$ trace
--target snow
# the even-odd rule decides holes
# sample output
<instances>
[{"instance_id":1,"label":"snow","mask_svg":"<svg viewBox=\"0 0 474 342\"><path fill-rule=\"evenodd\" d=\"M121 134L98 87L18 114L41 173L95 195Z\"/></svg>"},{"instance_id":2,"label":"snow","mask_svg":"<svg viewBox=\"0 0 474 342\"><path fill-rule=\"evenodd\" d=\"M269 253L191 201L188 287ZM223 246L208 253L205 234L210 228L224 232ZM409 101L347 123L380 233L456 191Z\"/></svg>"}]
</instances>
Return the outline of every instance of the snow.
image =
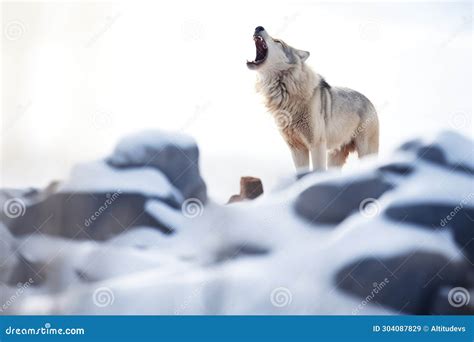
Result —
<instances>
[{"instance_id":1,"label":"snow","mask_svg":"<svg viewBox=\"0 0 474 342\"><path fill-rule=\"evenodd\" d=\"M472 177L417 158L412 152L390 152L405 139L444 127L456 130L422 137L421 142L439 144L449 162L474 167L472 140L457 133L472 134L472 28L469 23L470 3L357 3L325 3L301 4L284 1L270 7L265 3L252 3L253 11L239 3L210 4L186 1L166 4L156 2L145 5L110 3L104 7L86 6L79 11L67 5L35 4L43 10L31 10L27 4L12 4L4 14L7 22L21 13L31 32L40 32L36 39L22 39L6 45L5 81L15 86L4 87L8 144L4 145L3 180L7 186L41 186L54 179L63 179L78 160L93 160L107 154L122 135L155 126L189 133L199 141L202 171L212 200L205 207L202 216L190 219L158 200L171 197L180 202L181 195L157 168L114 169L101 160L76 166L59 191L66 192L137 192L150 197L145 210L178 231L169 236L149 227L137 227L105 242L73 241L39 234L15 239L0 222L0 305L13 295L17 289L3 284L17 260L17 253L45 265L48 277L41 287L31 287L8 308L10 313L155 314L266 314L349 314L361 301L336 289L332 278L337 268L369 252L381 258L413 249L437 251L449 258L460 259L459 250L448 230L434 232L413 224L397 225L380 215L368 219L356 212L339 225L313 225L296 215L292 204L298 195L313 184L329 181L335 184L366 176L380 165L400 161L416 166L411 176L386 175L398 187L379 198L381 212L391 205L430 202L474 206ZM254 53L251 35L255 25L264 25L270 33L294 46L313 52L308 63L331 84L351 87L369 96L380 113L382 159L350 160L345 170L309 175L294 184L291 156L254 89L254 74L245 69L246 51ZM122 138L111 159L117 162L142 160L147 146L160 147L170 139L183 150L194 144L194 138L163 132L151 132ZM266 193L255 201L221 206L238 188L238 179L244 174L262 178ZM268 249L267 254L240 257L219 263L218 253L241 243ZM84 49L84 34L103 31L103 19L118 14L119 18L95 44ZM273 289L287 287L292 293L291 305L276 308L269 300ZM102 308L93 303L94 292L102 287L112 290L115 302ZM367 305L362 314L395 313L379 306ZM71 17L72 32L54 30L63 24L65 14ZM214 59L216 40L220 42L227 58ZM161 47L167 45L180 69L169 67L169 57ZM81 269L91 282L81 280L76 271ZM228 17L215 16L216 11L235 13ZM170 24L177 28L177 35L167 34ZM87 82L75 82L86 74ZM148 44L157 40L158 31L161 44Z\"/></svg>"},{"instance_id":2,"label":"snow","mask_svg":"<svg viewBox=\"0 0 474 342\"><path fill-rule=\"evenodd\" d=\"M104 161L96 161L94 162L81 164L73 168L68 181L60 186L59 192L106 192L111 193L119 191L123 192L138 193L149 196L161 198L170 198L174 199L178 202L182 202L182 196L161 172L155 168L147 167L135 168L120 170L110 166Z\"/></svg>"},{"instance_id":3,"label":"snow","mask_svg":"<svg viewBox=\"0 0 474 342\"><path fill-rule=\"evenodd\" d=\"M414 251L429 251L441 254L451 260L463 260L461 251L448 230L435 231L414 225L392 222L383 215L385 209L394 204L435 202L456 205L466 197L466 205L473 206L472 189L472 176L412 157L414 153L397 150L385 158L361 160L360 168L309 175L291 184L288 176L283 186L252 201L224 206L211 201L204 208L201 216L190 218L154 198L146 203L145 210L163 222L177 228L173 235L166 236L146 226L125 232L106 242L82 242L44 236L23 237L15 242L22 247L18 250L29 259L45 263L49 277L40 288L31 288L8 309L19 314L318 314L351 314L362 300L338 289L333 278L337 270L363 257L374 256L380 259ZM296 215L293 204L297 196L308 187L321 183L339 184L365 178L381 166L396 161L409 162L415 170L409 175L388 177L396 187L378 198L379 213L373 217L365 217L358 210L338 225L322 225L312 223ZM167 197L173 190L158 171L145 168L115 171L99 161L76 168L69 182L61 190L108 190L119 188L125 191L139 191L154 197ZM442 133L434 139L446 152L452 162L469 162L462 156L472 150L472 142L457 135ZM257 248L261 253L236 255L226 260L220 260L221 252L244 247ZM368 303L361 314L398 314L390 308ZM289 301L288 305L275 305L273 294L279 291L280 300ZM110 301L105 305L96 305L99 291ZM0 238L8 243L13 239L3 228ZM12 288L1 294L1 299L12 295ZM0 255L4 261L8 253Z\"/></svg>"},{"instance_id":4,"label":"snow","mask_svg":"<svg viewBox=\"0 0 474 342\"><path fill-rule=\"evenodd\" d=\"M152 149L158 153L162 149L171 142L176 146L184 150L195 146L196 144L195 140L189 136L178 132L173 133L171 132L156 130L151 130L131 135L120 140L111 157L110 161L116 165L120 165L124 163L131 164L137 164L146 159L149 149Z\"/></svg>"},{"instance_id":5,"label":"snow","mask_svg":"<svg viewBox=\"0 0 474 342\"><path fill-rule=\"evenodd\" d=\"M181 227L182 230L186 224L186 217L183 216L182 212L172 208L162 202L155 200L148 200L145 206L145 210L153 216L158 220L167 226L175 228Z\"/></svg>"},{"instance_id":6,"label":"snow","mask_svg":"<svg viewBox=\"0 0 474 342\"><path fill-rule=\"evenodd\" d=\"M422 139L423 144L430 143L436 144L441 147L445 151L450 151L444 155L451 164L465 164L474 170L474 148L470 148L464 149L456 148L459 146L468 146L470 142L469 138L463 135L459 134L449 131L443 131L436 134L434 133Z\"/></svg>"}]
</instances>

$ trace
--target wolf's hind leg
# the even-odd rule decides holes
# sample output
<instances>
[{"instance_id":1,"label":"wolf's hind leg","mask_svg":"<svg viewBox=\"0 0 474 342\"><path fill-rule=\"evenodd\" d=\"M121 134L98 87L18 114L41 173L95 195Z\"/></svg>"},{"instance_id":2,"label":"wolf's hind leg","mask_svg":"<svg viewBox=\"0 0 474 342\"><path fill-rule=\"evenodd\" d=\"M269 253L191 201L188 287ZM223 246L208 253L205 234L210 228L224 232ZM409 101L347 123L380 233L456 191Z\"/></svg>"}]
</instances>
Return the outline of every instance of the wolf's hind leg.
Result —
<instances>
[{"instance_id":1,"label":"wolf's hind leg","mask_svg":"<svg viewBox=\"0 0 474 342\"><path fill-rule=\"evenodd\" d=\"M357 135L355 139L355 145L359 159L367 155L373 154L377 154L379 149L379 135L378 122L374 125L366 128L366 130Z\"/></svg>"},{"instance_id":2,"label":"wolf's hind leg","mask_svg":"<svg viewBox=\"0 0 474 342\"><path fill-rule=\"evenodd\" d=\"M344 165L349 154L349 150L343 147L341 149L330 151L328 154L328 167L331 168L339 168L343 166Z\"/></svg>"},{"instance_id":3,"label":"wolf's hind leg","mask_svg":"<svg viewBox=\"0 0 474 342\"><path fill-rule=\"evenodd\" d=\"M290 145L290 149L294 164L297 172L305 171L309 171L309 150L305 148L301 147L299 148L291 147Z\"/></svg>"}]
</instances>

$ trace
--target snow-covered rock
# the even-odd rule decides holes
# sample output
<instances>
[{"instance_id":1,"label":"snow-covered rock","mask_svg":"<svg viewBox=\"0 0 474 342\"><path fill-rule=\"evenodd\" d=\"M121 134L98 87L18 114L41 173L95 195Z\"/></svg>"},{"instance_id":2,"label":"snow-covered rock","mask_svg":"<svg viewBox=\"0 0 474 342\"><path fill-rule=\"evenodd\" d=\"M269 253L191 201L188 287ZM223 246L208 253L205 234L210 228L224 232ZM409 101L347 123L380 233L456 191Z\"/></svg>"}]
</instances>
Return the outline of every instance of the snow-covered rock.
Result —
<instances>
[{"instance_id":1,"label":"snow-covered rock","mask_svg":"<svg viewBox=\"0 0 474 342\"><path fill-rule=\"evenodd\" d=\"M20 215L3 215L3 219L13 235L20 236L36 233L53 235L73 239L107 240L125 231L139 227L152 227L166 234L173 232L179 227L146 210L147 205L152 201L158 202L170 210L180 210L183 205L195 200L201 207L207 200L205 183L200 176L198 165L198 149L192 138L158 131L153 131L126 138L120 142L112 155L104 161L100 160L75 166L66 181L54 187L54 191L31 190L22 192L13 190L4 191L4 200L19 201L10 206L12 210L20 210Z\"/></svg>"},{"instance_id":2,"label":"snow-covered rock","mask_svg":"<svg viewBox=\"0 0 474 342\"><path fill-rule=\"evenodd\" d=\"M183 194L184 198L196 198L203 202L207 200L206 190L206 186L200 175L199 168L199 151L195 142L192 138L181 134L172 134L162 131L149 131L124 138L118 145L110 158L108 158L108 163L112 166L118 168L131 168L150 167L155 168L165 175L171 183Z\"/></svg>"},{"instance_id":3,"label":"snow-covered rock","mask_svg":"<svg viewBox=\"0 0 474 342\"><path fill-rule=\"evenodd\" d=\"M311 173L290 181L276 191L268 191L257 199L224 206L206 200L204 183L199 175L197 148L192 139L163 133L151 132L123 140L106 163L100 161L77 167L70 178L51 194L29 198L17 193L18 199L26 205L20 215L2 215L2 220L9 230L0 225L0 280L2 287L3 312L19 314L412 314L474 314L474 167L473 142L457 134L446 132L406 143L384 160L369 159L361 161L358 170L329 171L325 173ZM35 275L34 282L19 295L16 283L25 284Z\"/></svg>"}]
</instances>

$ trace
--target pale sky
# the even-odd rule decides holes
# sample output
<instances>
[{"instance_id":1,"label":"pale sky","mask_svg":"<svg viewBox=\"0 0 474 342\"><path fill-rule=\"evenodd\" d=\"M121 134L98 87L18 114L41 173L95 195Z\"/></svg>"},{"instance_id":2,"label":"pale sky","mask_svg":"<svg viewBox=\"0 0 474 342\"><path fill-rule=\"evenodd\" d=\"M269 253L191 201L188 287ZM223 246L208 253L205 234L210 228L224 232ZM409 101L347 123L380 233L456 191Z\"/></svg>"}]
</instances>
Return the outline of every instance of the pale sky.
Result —
<instances>
[{"instance_id":1,"label":"pale sky","mask_svg":"<svg viewBox=\"0 0 474 342\"><path fill-rule=\"evenodd\" d=\"M472 3L394 3L326 3L311 1L175 1L94 3L89 1L80 3L2 2L2 187L46 186L53 179L64 179L74 163L101 158L108 154L121 136L142 130L159 129L177 130L191 135L198 141L201 152L201 168L211 195L221 202L238 190L239 177L249 175L263 178L265 189L270 189L280 178L294 172L290 155L272 120L254 89L255 73L246 68L245 61L254 57L253 28L263 25L271 35L281 38L291 45L311 52L308 64L332 85L346 86L364 93L378 108L381 125L381 153L386 154L404 139L438 129L454 129L472 137Z\"/></svg>"}]
</instances>

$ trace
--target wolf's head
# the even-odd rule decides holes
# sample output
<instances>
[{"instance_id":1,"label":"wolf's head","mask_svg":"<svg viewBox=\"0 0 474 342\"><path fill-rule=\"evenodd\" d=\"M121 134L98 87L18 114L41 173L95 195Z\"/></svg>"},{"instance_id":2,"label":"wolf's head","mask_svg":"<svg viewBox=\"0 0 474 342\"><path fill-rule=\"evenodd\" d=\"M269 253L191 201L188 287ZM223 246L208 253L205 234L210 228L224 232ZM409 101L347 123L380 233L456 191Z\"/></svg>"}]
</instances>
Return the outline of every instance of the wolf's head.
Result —
<instances>
[{"instance_id":1,"label":"wolf's head","mask_svg":"<svg viewBox=\"0 0 474 342\"><path fill-rule=\"evenodd\" d=\"M256 57L254 61L247 61L247 66L249 69L256 70L263 73L270 72L277 72L289 69L296 65L300 65L306 61L310 54L309 52L293 48L281 40L271 37L262 26L258 26L255 30L253 37L256 48Z\"/></svg>"}]
</instances>

